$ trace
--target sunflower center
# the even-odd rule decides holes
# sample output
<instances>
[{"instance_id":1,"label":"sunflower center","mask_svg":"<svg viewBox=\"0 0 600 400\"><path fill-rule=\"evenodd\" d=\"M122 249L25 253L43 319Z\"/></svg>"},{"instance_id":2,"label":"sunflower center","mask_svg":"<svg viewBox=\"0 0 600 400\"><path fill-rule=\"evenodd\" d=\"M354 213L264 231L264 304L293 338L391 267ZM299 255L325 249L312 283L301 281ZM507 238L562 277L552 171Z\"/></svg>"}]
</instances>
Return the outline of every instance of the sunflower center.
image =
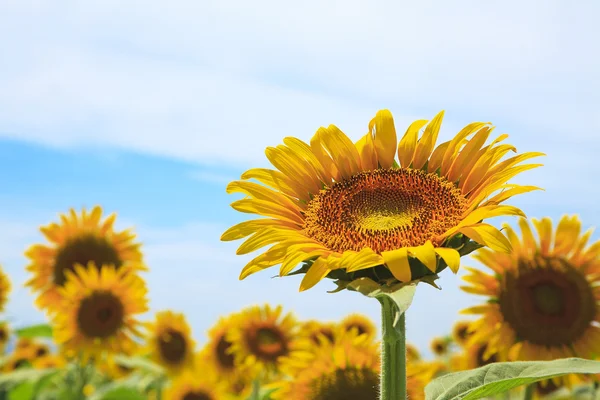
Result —
<instances>
[{"instance_id":1,"label":"sunflower center","mask_svg":"<svg viewBox=\"0 0 600 400\"><path fill-rule=\"evenodd\" d=\"M310 400L375 400L379 398L378 388L379 382L379 376L375 371L365 368L348 368L344 369L337 369L333 372L322 376L311 381L310 394Z\"/></svg>"},{"instance_id":2,"label":"sunflower center","mask_svg":"<svg viewBox=\"0 0 600 400\"><path fill-rule=\"evenodd\" d=\"M537 257L529 260L523 259L519 261L518 270L514 273L506 274L504 284L499 297L500 309L505 319L516 332L519 338L539 345L552 346L570 345L583 335L595 318L597 306L592 289L584 274L560 257Z\"/></svg>"},{"instance_id":3,"label":"sunflower center","mask_svg":"<svg viewBox=\"0 0 600 400\"><path fill-rule=\"evenodd\" d=\"M183 361L187 353L187 342L184 336L178 331L169 328L165 333L162 334L159 340L159 348L162 358L168 362L174 364L178 364Z\"/></svg>"},{"instance_id":4,"label":"sunflower center","mask_svg":"<svg viewBox=\"0 0 600 400\"><path fill-rule=\"evenodd\" d=\"M462 215L467 208L467 201L458 188L454 184L435 174L411 169L379 169L359 173L345 180L336 182L313 197L306 208L304 231L307 235L333 250L341 252L348 250L360 251L363 247L369 247L375 251L380 252L405 247L423 245L428 239L435 243L435 238L458 224Z\"/></svg>"},{"instance_id":5,"label":"sunflower center","mask_svg":"<svg viewBox=\"0 0 600 400\"><path fill-rule=\"evenodd\" d=\"M213 400L212 396L202 391L192 391L194 392L190 392L186 393L183 397L183 400Z\"/></svg>"},{"instance_id":6,"label":"sunflower center","mask_svg":"<svg viewBox=\"0 0 600 400\"><path fill-rule=\"evenodd\" d=\"M262 359L268 361L274 361L278 358L288 353L287 341L280 330L273 327L259 327L261 328L250 330L247 334L247 339L249 347L253 354Z\"/></svg>"},{"instance_id":7,"label":"sunflower center","mask_svg":"<svg viewBox=\"0 0 600 400\"><path fill-rule=\"evenodd\" d=\"M93 261L98 269L104 264L113 264L117 269L123 264L115 247L110 242L103 238L92 234L88 234L74 238L67 242L58 252L56 256L53 274L55 284L62 286L66 280L65 271L69 270L74 272L74 267L76 263L87 266L88 262Z\"/></svg>"},{"instance_id":8,"label":"sunflower center","mask_svg":"<svg viewBox=\"0 0 600 400\"><path fill-rule=\"evenodd\" d=\"M114 335L124 323L124 307L121 301L110 292L100 291L94 291L87 297L82 300L77 315L77 322L79 330L86 336L92 338L105 338Z\"/></svg>"},{"instance_id":9,"label":"sunflower center","mask_svg":"<svg viewBox=\"0 0 600 400\"><path fill-rule=\"evenodd\" d=\"M328 328L321 328L315 332L311 334L310 338L316 345L320 345L320 341L319 337L323 336L324 337L331 343L333 343L335 338L334 339L334 334L332 330Z\"/></svg>"},{"instance_id":10,"label":"sunflower center","mask_svg":"<svg viewBox=\"0 0 600 400\"><path fill-rule=\"evenodd\" d=\"M42 346L38 348L35 353L36 357L41 357L48 354L49 352L47 348Z\"/></svg>"},{"instance_id":11,"label":"sunflower center","mask_svg":"<svg viewBox=\"0 0 600 400\"><path fill-rule=\"evenodd\" d=\"M226 369L231 369L235 366L234 363L234 356L226 351L231 347L231 343L225 339L225 335L222 335L219 340L216 347L216 355L220 366Z\"/></svg>"},{"instance_id":12,"label":"sunflower center","mask_svg":"<svg viewBox=\"0 0 600 400\"><path fill-rule=\"evenodd\" d=\"M7 339L7 333L5 329L1 327L0 328L0 342L5 342Z\"/></svg>"}]
</instances>

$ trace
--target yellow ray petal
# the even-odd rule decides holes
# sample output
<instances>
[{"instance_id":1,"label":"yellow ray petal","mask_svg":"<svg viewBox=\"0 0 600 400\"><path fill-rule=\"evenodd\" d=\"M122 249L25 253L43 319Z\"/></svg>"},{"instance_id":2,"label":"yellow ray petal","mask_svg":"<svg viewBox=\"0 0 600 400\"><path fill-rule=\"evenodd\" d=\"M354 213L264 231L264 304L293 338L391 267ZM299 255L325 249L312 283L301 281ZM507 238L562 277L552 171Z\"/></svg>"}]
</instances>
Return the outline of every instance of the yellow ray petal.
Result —
<instances>
[{"instance_id":1,"label":"yellow ray petal","mask_svg":"<svg viewBox=\"0 0 600 400\"><path fill-rule=\"evenodd\" d=\"M415 153L418 137L419 132L422 127L427 124L428 120L417 120L412 123L408 128L398 145L398 152L397 150L398 157L401 167L405 168L409 167L412 162Z\"/></svg>"},{"instance_id":2,"label":"yellow ray petal","mask_svg":"<svg viewBox=\"0 0 600 400\"><path fill-rule=\"evenodd\" d=\"M453 273L457 273L460 265L460 255L457 250L450 248L435 248L435 252L441 257L451 270Z\"/></svg>"},{"instance_id":3,"label":"yellow ray petal","mask_svg":"<svg viewBox=\"0 0 600 400\"><path fill-rule=\"evenodd\" d=\"M512 251L511 245L507 238L496 228L488 224L482 223L474 225L461 228L459 231L471 239L478 243L489 247L494 250L509 253Z\"/></svg>"},{"instance_id":4,"label":"yellow ray petal","mask_svg":"<svg viewBox=\"0 0 600 400\"><path fill-rule=\"evenodd\" d=\"M326 171L328 171L331 176L334 180L340 180L340 172L336 165L329 154L325 150L322 145L320 137L325 128L321 127L316 132L311 139L310 142L311 151L323 166Z\"/></svg>"},{"instance_id":5,"label":"yellow ray petal","mask_svg":"<svg viewBox=\"0 0 600 400\"><path fill-rule=\"evenodd\" d=\"M263 168L255 168L244 172L241 176L242 179L255 179L262 183L293 197L305 199L300 196L305 192L300 186L293 182L282 173L279 171Z\"/></svg>"},{"instance_id":6,"label":"yellow ray petal","mask_svg":"<svg viewBox=\"0 0 600 400\"><path fill-rule=\"evenodd\" d=\"M374 145L379 165L383 168L391 168L393 164L396 151L396 147L397 139L395 127L392 115L390 111L386 109L377 112L375 117L369 122L369 130L372 134L374 138Z\"/></svg>"},{"instance_id":7,"label":"yellow ray petal","mask_svg":"<svg viewBox=\"0 0 600 400\"><path fill-rule=\"evenodd\" d=\"M285 207L295 209L299 209L299 203L293 200L279 192L272 190L265 186L253 182L245 181L231 181L226 188L226 192L230 194L232 193L239 192L244 193L257 199L262 200L273 201Z\"/></svg>"},{"instance_id":8,"label":"yellow ray petal","mask_svg":"<svg viewBox=\"0 0 600 400\"><path fill-rule=\"evenodd\" d=\"M359 171L360 156L354 144L339 128L334 125L330 125L328 128L318 131L321 144L329 153L334 163L337 167L342 177L347 178L353 175Z\"/></svg>"},{"instance_id":9,"label":"yellow ray petal","mask_svg":"<svg viewBox=\"0 0 600 400\"><path fill-rule=\"evenodd\" d=\"M293 230L278 228L266 228L260 231L259 231L249 238L240 246L236 252L237 255L246 254L273 243L284 240L292 236L298 236L298 234Z\"/></svg>"},{"instance_id":10,"label":"yellow ray petal","mask_svg":"<svg viewBox=\"0 0 600 400\"><path fill-rule=\"evenodd\" d=\"M330 258L326 259L321 257L314 261L314 262L304 276L301 282L299 291L301 292L311 288L324 278L332 269L330 268L332 265Z\"/></svg>"},{"instance_id":11,"label":"yellow ray petal","mask_svg":"<svg viewBox=\"0 0 600 400\"><path fill-rule=\"evenodd\" d=\"M286 227L291 228L298 227L298 225L287 221L276 219L265 218L261 219L250 220L239 223L226 230L221 236L220 241L233 241L247 236L262 228L270 226L277 227Z\"/></svg>"},{"instance_id":12,"label":"yellow ray petal","mask_svg":"<svg viewBox=\"0 0 600 400\"><path fill-rule=\"evenodd\" d=\"M537 230L539 239L540 247L540 253L543 255L547 255L549 251L553 239L552 232L552 222L550 218L545 217L540 220L532 219L533 224Z\"/></svg>"},{"instance_id":13,"label":"yellow ray petal","mask_svg":"<svg viewBox=\"0 0 600 400\"><path fill-rule=\"evenodd\" d=\"M528 192L536 190L545 190L535 186L524 186L511 184L509 185L502 185L509 189L505 190L503 189L502 191L488 200L482 203L481 206L493 205L497 205L505 201L511 197L519 194Z\"/></svg>"},{"instance_id":14,"label":"yellow ray petal","mask_svg":"<svg viewBox=\"0 0 600 400\"><path fill-rule=\"evenodd\" d=\"M288 250L288 254L281 266L280 271L280 276L284 276L287 275L300 263L315 256L321 256L330 253L330 252L323 248L316 248L312 245L301 244L291 246Z\"/></svg>"},{"instance_id":15,"label":"yellow ray petal","mask_svg":"<svg viewBox=\"0 0 600 400\"><path fill-rule=\"evenodd\" d=\"M283 140L286 145L293 151L306 160L310 163L317 173L320 180L329 184L333 178L329 170L325 169L319 160L312 151L311 147L306 143L299 139L294 137L285 137Z\"/></svg>"},{"instance_id":16,"label":"yellow ray petal","mask_svg":"<svg viewBox=\"0 0 600 400\"><path fill-rule=\"evenodd\" d=\"M458 180L461 176L466 177L470 171L466 171L466 165L472 161L475 162L474 157L479 151L487 140L492 129L492 127L485 127L478 131L475 135L464 147L458 154L455 159L446 176L450 181L454 182Z\"/></svg>"},{"instance_id":17,"label":"yellow ray petal","mask_svg":"<svg viewBox=\"0 0 600 400\"><path fill-rule=\"evenodd\" d=\"M421 169L433 151L437 139L444 114L443 110L438 113L426 127L423 135L417 144L413 161L413 169Z\"/></svg>"},{"instance_id":18,"label":"yellow ray petal","mask_svg":"<svg viewBox=\"0 0 600 400\"><path fill-rule=\"evenodd\" d=\"M247 264L242 270L239 277L239 280L243 280L248 276L254 273L268 268L283 262L287 249L282 247L276 248L276 246L272 246L268 251L259 255L249 262Z\"/></svg>"},{"instance_id":19,"label":"yellow ray petal","mask_svg":"<svg viewBox=\"0 0 600 400\"><path fill-rule=\"evenodd\" d=\"M524 218L520 218L518 222L522 232L523 242L523 246L527 248L537 250L537 244L535 240L528 221Z\"/></svg>"},{"instance_id":20,"label":"yellow ray petal","mask_svg":"<svg viewBox=\"0 0 600 400\"><path fill-rule=\"evenodd\" d=\"M448 230L442 237L448 237L455 234L460 228L475 224L485 219L503 215L513 215L525 217L526 215L519 209L513 206L503 205L496 205L492 206L487 206L478 208L469 213L458 225Z\"/></svg>"},{"instance_id":21,"label":"yellow ray petal","mask_svg":"<svg viewBox=\"0 0 600 400\"><path fill-rule=\"evenodd\" d=\"M437 268L437 261L435 249L432 243L428 240L424 245L415 247L411 247L408 249L410 253L425 265L431 272L435 273Z\"/></svg>"},{"instance_id":22,"label":"yellow ray petal","mask_svg":"<svg viewBox=\"0 0 600 400\"><path fill-rule=\"evenodd\" d=\"M381 254L385 262L385 265L389 268L393 275L396 279L402 282L409 282L411 279L411 274L410 265L408 259L408 248L399 248L399 249L388 251L383 251Z\"/></svg>"},{"instance_id":23,"label":"yellow ray petal","mask_svg":"<svg viewBox=\"0 0 600 400\"><path fill-rule=\"evenodd\" d=\"M580 235L581 229L581 222L577 216L575 215L571 217L564 215L558 223L555 235L555 242L553 252L556 254L567 254L571 252Z\"/></svg>"},{"instance_id":24,"label":"yellow ray petal","mask_svg":"<svg viewBox=\"0 0 600 400\"><path fill-rule=\"evenodd\" d=\"M455 158L459 151L461 146L466 138L486 125L490 123L480 122L473 122L464 127L450 142L443 159L441 168L441 172L444 177L449 170Z\"/></svg>"},{"instance_id":25,"label":"yellow ray petal","mask_svg":"<svg viewBox=\"0 0 600 400\"><path fill-rule=\"evenodd\" d=\"M347 272L352 272L364 269L373 267L384 264L384 260L382 256L374 252L369 248L364 248L359 252L352 253L348 252L344 253L341 260L341 265L345 268Z\"/></svg>"},{"instance_id":26,"label":"yellow ray petal","mask_svg":"<svg viewBox=\"0 0 600 400\"><path fill-rule=\"evenodd\" d=\"M257 214L271 217L275 217L283 219L293 223L296 223L301 225L304 223L303 218L298 210L295 211L284 207L276 203L264 200L251 199L242 199L231 203L231 207L240 212Z\"/></svg>"},{"instance_id":27,"label":"yellow ray petal","mask_svg":"<svg viewBox=\"0 0 600 400\"><path fill-rule=\"evenodd\" d=\"M445 153L450 143L450 140L439 145L432 153L428 163L428 169L427 167L428 172L434 172L440 167Z\"/></svg>"},{"instance_id":28,"label":"yellow ray petal","mask_svg":"<svg viewBox=\"0 0 600 400\"><path fill-rule=\"evenodd\" d=\"M288 177L304 190L309 193L316 193L320 188L316 182L316 177L301 164L292 159L282 148L267 147L265 150L265 154L272 165L273 165L286 176Z\"/></svg>"},{"instance_id":29,"label":"yellow ray petal","mask_svg":"<svg viewBox=\"0 0 600 400\"><path fill-rule=\"evenodd\" d=\"M460 311L460 314L484 314L488 313L490 309L494 308L493 306L489 304L484 304L486 305L480 305L467 308Z\"/></svg>"},{"instance_id":30,"label":"yellow ray petal","mask_svg":"<svg viewBox=\"0 0 600 400\"><path fill-rule=\"evenodd\" d=\"M359 154L361 161L362 170L373 170L378 167L377 162L377 155L375 151L374 142L373 138L371 133L369 132L360 139L356 144L357 150Z\"/></svg>"}]
</instances>

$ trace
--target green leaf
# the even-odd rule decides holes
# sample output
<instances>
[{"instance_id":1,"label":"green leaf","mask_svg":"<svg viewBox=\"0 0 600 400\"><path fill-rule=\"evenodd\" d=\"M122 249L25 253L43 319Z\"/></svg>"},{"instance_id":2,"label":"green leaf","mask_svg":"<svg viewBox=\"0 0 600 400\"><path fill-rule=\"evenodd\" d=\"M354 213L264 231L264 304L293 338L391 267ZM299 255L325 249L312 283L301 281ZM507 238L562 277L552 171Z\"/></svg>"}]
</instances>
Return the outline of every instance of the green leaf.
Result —
<instances>
[{"instance_id":1,"label":"green leaf","mask_svg":"<svg viewBox=\"0 0 600 400\"><path fill-rule=\"evenodd\" d=\"M139 356L128 357L126 356L120 355L115 357L115 361L129 368L134 369L140 369L157 375L161 375L164 373L164 369L157 364L153 362L147 358Z\"/></svg>"},{"instance_id":2,"label":"green leaf","mask_svg":"<svg viewBox=\"0 0 600 400\"><path fill-rule=\"evenodd\" d=\"M550 361L527 361L494 363L472 370L452 373L439 377L428 384L425 389L425 400L471 400L499 394L520 386L526 385L550 378L570 374L600 374L600 361L594 361L577 358L567 358Z\"/></svg>"},{"instance_id":3,"label":"green leaf","mask_svg":"<svg viewBox=\"0 0 600 400\"><path fill-rule=\"evenodd\" d=\"M8 400L29 400L34 399L34 384L28 382L24 382L13 388L9 391L8 396Z\"/></svg>"},{"instance_id":4,"label":"green leaf","mask_svg":"<svg viewBox=\"0 0 600 400\"><path fill-rule=\"evenodd\" d=\"M98 400L121 400L125 399L130 400L146 400L146 396L145 396L137 390L130 387L116 387L112 389L101 394L101 396L93 396L89 399Z\"/></svg>"},{"instance_id":5,"label":"green leaf","mask_svg":"<svg viewBox=\"0 0 600 400\"><path fill-rule=\"evenodd\" d=\"M48 324L37 324L39 325L34 325L18 329L15 332L18 337L29 338L44 337L48 338L52 338L53 334L52 327Z\"/></svg>"}]
</instances>

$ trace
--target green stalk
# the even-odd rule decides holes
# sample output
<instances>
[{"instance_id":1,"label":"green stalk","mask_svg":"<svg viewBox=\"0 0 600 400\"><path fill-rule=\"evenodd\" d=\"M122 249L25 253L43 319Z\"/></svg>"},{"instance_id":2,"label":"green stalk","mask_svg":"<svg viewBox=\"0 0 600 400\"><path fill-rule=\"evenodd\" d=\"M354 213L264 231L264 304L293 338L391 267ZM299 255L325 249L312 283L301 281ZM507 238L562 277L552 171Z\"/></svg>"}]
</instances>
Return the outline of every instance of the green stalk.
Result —
<instances>
[{"instance_id":1,"label":"green stalk","mask_svg":"<svg viewBox=\"0 0 600 400\"><path fill-rule=\"evenodd\" d=\"M403 400L407 398L406 381L406 351L405 328L405 313L399 316L396 326L394 326L394 322L399 312L397 307L393 300L387 296L382 296L379 300L382 306L382 337L381 360L381 371L380 400Z\"/></svg>"},{"instance_id":2,"label":"green stalk","mask_svg":"<svg viewBox=\"0 0 600 400\"><path fill-rule=\"evenodd\" d=\"M534 393L536 385L535 383L534 383L527 385L525 390L523 399L526 400L532 400L533 398Z\"/></svg>"}]
</instances>

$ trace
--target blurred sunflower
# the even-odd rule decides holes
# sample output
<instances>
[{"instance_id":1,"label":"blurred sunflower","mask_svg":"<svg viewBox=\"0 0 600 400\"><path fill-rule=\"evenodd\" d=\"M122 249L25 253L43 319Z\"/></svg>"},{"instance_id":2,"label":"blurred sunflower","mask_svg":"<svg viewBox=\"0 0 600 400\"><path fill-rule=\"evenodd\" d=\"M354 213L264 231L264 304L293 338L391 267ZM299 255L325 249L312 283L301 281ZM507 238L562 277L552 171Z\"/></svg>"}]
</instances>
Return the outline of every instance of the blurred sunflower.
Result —
<instances>
[{"instance_id":1,"label":"blurred sunflower","mask_svg":"<svg viewBox=\"0 0 600 400\"><path fill-rule=\"evenodd\" d=\"M164 311L156 313L154 322L146 324L147 332L147 344L145 350L150 353L151 357L171 375L175 375L179 374L186 369L193 368L195 361L195 343L192 338L190 325L187 322L184 314L170 311Z\"/></svg>"},{"instance_id":2,"label":"blurred sunflower","mask_svg":"<svg viewBox=\"0 0 600 400\"><path fill-rule=\"evenodd\" d=\"M373 339L376 334L376 328L373 322L367 317L363 315L359 314L351 314L342 319L340 323L343 329L348 330L356 330L359 335L366 334L369 338Z\"/></svg>"},{"instance_id":3,"label":"blurred sunflower","mask_svg":"<svg viewBox=\"0 0 600 400\"><path fill-rule=\"evenodd\" d=\"M8 300L8 296L10 292L11 288L11 286L9 278L3 271L1 267L0 268L0 313L4 311L5 306Z\"/></svg>"},{"instance_id":4,"label":"blurred sunflower","mask_svg":"<svg viewBox=\"0 0 600 400\"><path fill-rule=\"evenodd\" d=\"M230 396L226 398L232 400L245 399L249 398L252 392L253 377L246 369L238 367L223 369L216 364L215 354L211 351L215 348L208 342L201 351L197 352L195 357L196 363L194 369L196 371L204 371L208 370L214 377L214 381L218 383L225 392ZM229 318L234 317L231 314Z\"/></svg>"},{"instance_id":5,"label":"blurred sunflower","mask_svg":"<svg viewBox=\"0 0 600 400\"><path fill-rule=\"evenodd\" d=\"M578 217L563 216L553 234L551 219L532 220L540 239L535 239L529 223L522 218L519 222L522 233L522 239L508 226L503 227L515 250L512 254L496 253L486 249L480 249L475 258L493 271L493 275L474 269L463 279L470 284L461 288L467 292L490 297L486 304L466 309L462 313L483 314L472 326L474 340L487 342L491 352L508 351L509 360L547 360L570 357L591 358L600 354L600 315L598 302L600 298L600 241L586 248L592 230L580 235L581 225Z\"/></svg>"},{"instance_id":6,"label":"blurred sunflower","mask_svg":"<svg viewBox=\"0 0 600 400\"><path fill-rule=\"evenodd\" d=\"M104 265L114 265L116 269L135 270L147 270L142 261L139 243L134 243L135 235L128 230L118 232L114 230L115 213L101 222L102 209L96 205L89 214L84 208L79 216L72 208L69 215L61 214L61 223L52 223L40 229L51 245L36 244L30 247L25 254L30 259L30 263L26 268L34 275L25 285L40 293L36 300L36 305L51 312L56 311L56 307L60 302L60 288L66 283L66 271L74 271L74 264L80 264L86 266L93 260L95 267L100 268Z\"/></svg>"},{"instance_id":7,"label":"blurred sunflower","mask_svg":"<svg viewBox=\"0 0 600 400\"><path fill-rule=\"evenodd\" d=\"M452 331L452 337L455 342L460 346L464 346L467 342L472 333L469 330L470 325L470 321L459 321L454 324Z\"/></svg>"},{"instance_id":8,"label":"blurred sunflower","mask_svg":"<svg viewBox=\"0 0 600 400\"><path fill-rule=\"evenodd\" d=\"M68 355L81 354L85 357L89 356L100 359L102 354L126 353L135 347L134 337L140 336L139 325L136 314L147 312L147 289L144 282L139 276L124 269L117 269L111 265L104 265L99 269L93 262L89 262L87 268L77 263L74 271L66 271L67 280L59 290L61 301L59 308L65 311L53 315L54 331L54 339Z\"/></svg>"},{"instance_id":9,"label":"blurred sunflower","mask_svg":"<svg viewBox=\"0 0 600 400\"><path fill-rule=\"evenodd\" d=\"M407 361L412 362L419 361L421 358L420 352L418 350L414 345L407 343L406 346L406 353Z\"/></svg>"},{"instance_id":10,"label":"blurred sunflower","mask_svg":"<svg viewBox=\"0 0 600 400\"><path fill-rule=\"evenodd\" d=\"M30 368L34 359L34 353L29 349L19 349L15 348L13 352L9 355L2 366L3 372L8 372L13 371L17 369L24 368Z\"/></svg>"},{"instance_id":11,"label":"blurred sunflower","mask_svg":"<svg viewBox=\"0 0 600 400\"><path fill-rule=\"evenodd\" d=\"M366 400L378 400L379 372L380 364L378 343L373 341L365 335L359 336L354 330L345 332L337 337L334 343L323 341L321 351L314 352L309 355L299 352L283 358L281 368L291 379L278 381L268 386L278 389L270 396L274 399L297 400L328 400L347 399L350 392L355 399Z\"/></svg>"},{"instance_id":12,"label":"blurred sunflower","mask_svg":"<svg viewBox=\"0 0 600 400\"><path fill-rule=\"evenodd\" d=\"M419 120L412 123L398 144L392 113L381 109L369 123L369 132L355 144L334 125L319 129L308 144L296 138L286 137L283 145L266 148L266 156L277 169L251 169L242 174L242 181L230 182L227 193L240 192L249 196L230 205L238 211L268 217L238 223L222 234L221 241L237 240L252 235L237 249L237 254L246 254L269 245L273 246L249 262L242 270L240 278L281 263L280 276L288 275L301 262L309 262L298 271L305 273L299 290L309 289L326 276L345 282L363 275L379 282L394 279L405 282L438 272L447 265L455 272L459 269L460 256L466 254L468 238L497 250L510 252L510 244L498 230L481 220L502 215L524 215L518 208L499 204L514 195L537 189L531 186L508 185L507 181L521 172L541 164L516 165L543 153L526 153L500 161L510 151L517 151L513 146L499 143L509 136L504 133L487 146L483 147L493 129L488 123L477 122L467 125L451 140L435 146L443 116L442 111L430 121ZM419 140L419 131L426 125L423 134ZM264 185L247 180L254 179Z\"/></svg>"},{"instance_id":13,"label":"blurred sunflower","mask_svg":"<svg viewBox=\"0 0 600 400\"><path fill-rule=\"evenodd\" d=\"M6 345L10 338L10 328L7 322L1 320L0 325L0 355L4 353L4 350Z\"/></svg>"},{"instance_id":14,"label":"blurred sunflower","mask_svg":"<svg viewBox=\"0 0 600 400\"><path fill-rule=\"evenodd\" d=\"M237 329L231 331L227 338L231 344L231 351L234 355L236 364L242 367L252 368L256 372L264 373L270 376L278 375L280 358L291 354L298 347L298 339L297 332L298 326L295 317L290 313L283 315L281 304L274 309L268 303L262 307L258 306L249 307L241 311L236 320Z\"/></svg>"},{"instance_id":15,"label":"blurred sunflower","mask_svg":"<svg viewBox=\"0 0 600 400\"><path fill-rule=\"evenodd\" d=\"M449 342L447 338L443 337L435 337L430 343L430 348L435 355L438 356L443 356L447 354L449 349Z\"/></svg>"},{"instance_id":16,"label":"blurred sunflower","mask_svg":"<svg viewBox=\"0 0 600 400\"><path fill-rule=\"evenodd\" d=\"M325 340L330 342L334 342L340 328L334 322L323 322L315 320L303 321L299 326L299 331L298 335L301 337L305 337L309 339L310 345L319 346L322 340Z\"/></svg>"},{"instance_id":17,"label":"blurred sunflower","mask_svg":"<svg viewBox=\"0 0 600 400\"><path fill-rule=\"evenodd\" d=\"M227 336L230 331L235 328L235 313L228 316L219 318L217 322L208 332L208 340L201 352L203 358L206 363L214 368L219 376L226 378L236 373L237 369L235 363L235 358L231 351L231 342L227 341Z\"/></svg>"},{"instance_id":18,"label":"blurred sunflower","mask_svg":"<svg viewBox=\"0 0 600 400\"><path fill-rule=\"evenodd\" d=\"M23 349L27 349L35 345L37 343L32 338L24 337L18 337L15 344L15 349L19 349L19 350Z\"/></svg>"},{"instance_id":19,"label":"blurred sunflower","mask_svg":"<svg viewBox=\"0 0 600 400\"><path fill-rule=\"evenodd\" d=\"M503 360L499 353L492 351L486 342L477 342L469 341L463 350L458 359L454 361L453 367L458 370L470 370Z\"/></svg>"},{"instance_id":20,"label":"blurred sunflower","mask_svg":"<svg viewBox=\"0 0 600 400\"><path fill-rule=\"evenodd\" d=\"M171 385L166 389L164 398L170 400L223 400L227 398L226 393L222 385L216 381L210 371L199 371L187 370L176 377L171 381Z\"/></svg>"},{"instance_id":21,"label":"blurred sunflower","mask_svg":"<svg viewBox=\"0 0 600 400\"><path fill-rule=\"evenodd\" d=\"M58 355L52 354L48 354L37 358L32 361L32 366L37 369L60 368L64 367L66 364L66 360L62 357Z\"/></svg>"}]
</instances>

